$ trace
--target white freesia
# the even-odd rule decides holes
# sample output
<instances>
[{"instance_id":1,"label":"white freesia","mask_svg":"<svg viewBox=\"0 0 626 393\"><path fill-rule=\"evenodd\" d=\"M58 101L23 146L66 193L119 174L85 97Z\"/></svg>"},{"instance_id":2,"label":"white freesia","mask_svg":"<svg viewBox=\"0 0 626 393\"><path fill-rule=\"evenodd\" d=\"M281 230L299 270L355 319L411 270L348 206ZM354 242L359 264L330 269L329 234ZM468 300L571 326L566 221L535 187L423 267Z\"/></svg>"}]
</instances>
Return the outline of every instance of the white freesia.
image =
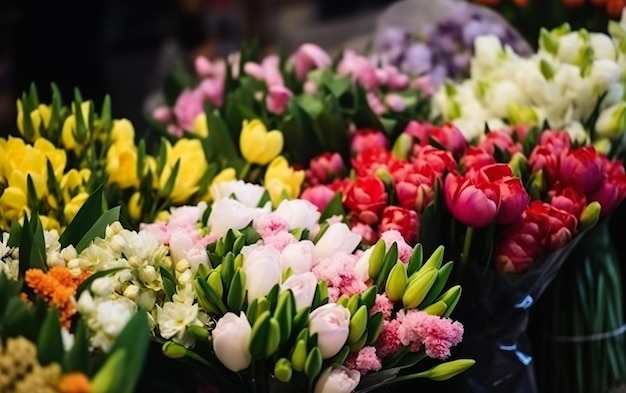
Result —
<instances>
[{"instance_id":1,"label":"white freesia","mask_svg":"<svg viewBox=\"0 0 626 393\"><path fill-rule=\"evenodd\" d=\"M281 285L281 291L292 290L295 299L296 307L296 312L312 305L312 303L318 282L315 274L311 272L301 274L293 275L286 279Z\"/></svg>"},{"instance_id":2,"label":"white freesia","mask_svg":"<svg viewBox=\"0 0 626 393\"><path fill-rule=\"evenodd\" d=\"M347 308L336 303L328 303L317 308L310 313L309 318L309 329L311 335L317 333L318 337L318 346L324 359L330 358L339 352L345 344L349 334L350 312Z\"/></svg>"},{"instance_id":3,"label":"white freesia","mask_svg":"<svg viewBox=\"0 0 626 393\"><path fill-rule=\"evenodd\" d=\"M157 315L156 319L161 337L168 339L172 338L174 341L187 346L193 344L194 340L186 334L188 326L201 325L198 319L198 304L193 305L174 302L165 302L162 307L157 306Z\"/></svg>"},{"instance_id":4,"label":"white freesia","mask_svg":"<svg viewBox=\"0 0 626 393\"><path fill-rule=\"evenodd\" d=\"M109 351L118 336L136 311L137 305L133 302L121 296L115 300L96 301L89 295L89 291L83 291L77 305L78 310L84 317L91 332L91 345L96 348L100 348L105 352Z\"/></svg>"},{"instance_id":5,"label":"white freesia","mask_svg":"<svg viewBox=\"0 0 626 393\"><path fill-rule=\"evenodd\" d=\"M497 118L506 118L511 104L526 105L529 103L525 94L512 80L504 80L490 87L485 94L484 101L489 111Z\"/></svg>"},{"instance_id":6,"label":"white freesia","mask_svg":"<svg viewBox=\"0 0 626 393\"><path fill-rule=\"evenodd\" d=\"M199 243L195 242L193 237L188 231L180 229L175 229L171 234L169 244L171 258L173 263L176 263L184 259L188 261L192 271L195 272L200 264L210 267L210 265L206 247Z\"/></svg>"},{"instance_id":7,"label":"white freesia","mask_svg":"<svg viewBox=\"0 0 626 393\"><path fill-rule=\"evenodd\" d=\"M284 200L279 204L274 213L287 221L289 226L289 230L298 228L312 230L314 226L318 223L321 214L318 210L316 206L307 200L301 199L295 199L291 200Z\"/></svg>"},{"instance_id":8,"label":"white freesia","mask_svg":"<svg viewBox=\"0 0 626 393\"><path fill-rule=\"evenodd\" d=\"M267 295L273 287L281 282L282 272L280 262L281 254L277 249L270 245L252 245L243 247L241 253L244 255L242 268L246 275L246 286L248 302L260 297Z\"/></svg>"},{"instance_id":9,"label":"white freesia","mask_svg":"<svg viewBox=\"0 0 626 393\"><path fill-rule=\"evenodd\" d=\"M280 258L280 263L282 271L286 273L289 268L293 274L300 274L310 272L313 266L315 246L311 240L303 240L298 242L289 244L282 250Z\"/></svg>"},{"instance_id":10,"label":"white freesia","mask_svg":"<svg viewBox=\"0 0 626 393\"><path fill-rule=\"evenodd\" d=\"M214 203L208 219L208 225L211 230L211 233L219 237L225 236L230 229L242 229L249 225L255 216L255 212L253 208L251 208L236 200L228 198L223 198Z\"/></svg>"},{"instance_id":11,"label":"white freesia","mask_svg":"<svg viewBox=\"0 0 626 393\"><path fill-rule=\"evenodd\" d=\"M472 58L470 66L471 74L479 78L488 74L493 70L498 68L505 60L505 55L506 53L498 37L493 35L484 35L476 38L474 42L474 57Z\"/></svg>"},{"instance_id":12,"label":"white freesia","mask_svg":"<svg viewBox=\"0 0 626 393\"><path fill-rule=\"evenodd\" d=\"M242 180L234 180L230 181L220 182L215 184L210 187L210 192L213 199L215 201L226 198L230 198L233 194L237 200L248 207L254 208L258 207L263 195L265 191L265 188L259 185L245 182Z\"/></svg>"},{"instance_id":13,"label":"white freesia","mask_svg":"<svg viewBox=\"0 0 626 393\"><path fill-rule=\"evenodd\" d=\"M352 370L342 365L334 365L322 371L315 386L314 393L350 393L357 387L360 381L360 372L356 370Z\"/></svg>"},{"instance_id":14,"label":"white freesia","mask_svg":"<svg viewBox=\"0 0 626 393\"><path fill-rule=\"evenodd\" d=\"M251 327L244 313L242 311L239 316L232 312L228 312L219 319L212 333L213 348L218 359L230 370L236 372L243 370L250 365L252 358L248 348L251 332Z\"/></svg>"},{"instance_id":15,"label":"white freesia","mask_svg":"<svg viewBox=\"0 0 626 393\"><path fill-rule=\"evenodd\" d=\"M589 42L593 50L594 56L601 59L616 60L617 52L615 46L611 37L606 34L600 33L589 33Z\"/></svg>"},{"instance_id":16,"label":"white freesia","mask_svg":"<svg viewBox=\"0 0 626 393\"><path fill-rule=\"evenodd\" d=\"M61 331L61 335L63 346L65 352L69 352L72 348L74 344L74 335L67 329L62 327Z\"/></svg>"},{"instance_id":17,"label":"white freesia","mask_svg":"<svg viewBox=\"0 0 626 393\"><path fill-rule=\"evenodd\" d=\"M582 54L586 45L585 41L579 31L573 31L561 36L558 41L558 47L556 57L563 62L580 66L582 64L579 64L582 59Z\"/></svg>"},{"instance_id":18,"label":"white freesia","mask_svg":"<svg viewBox=\"0 0 626 393\"><path fill-rule=\"evenodd\" d=\"M344 223L332 223L315 245L315 251L314 256L316 260L326 257L329 257L338 253L352 253L359 244L361 240L361 236L352 232L348 226Z\"/></svg>"}]
</instances>

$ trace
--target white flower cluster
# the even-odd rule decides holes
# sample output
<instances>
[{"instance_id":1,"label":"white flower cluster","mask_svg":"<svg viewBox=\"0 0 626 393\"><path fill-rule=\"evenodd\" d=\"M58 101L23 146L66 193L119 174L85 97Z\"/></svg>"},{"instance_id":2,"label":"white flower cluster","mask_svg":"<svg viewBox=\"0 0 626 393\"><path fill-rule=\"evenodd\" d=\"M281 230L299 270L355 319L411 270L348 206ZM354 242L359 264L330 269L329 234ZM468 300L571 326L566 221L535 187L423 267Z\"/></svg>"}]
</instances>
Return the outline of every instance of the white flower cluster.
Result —
<instances>
[{"instance_id":1,"label":"white flower cluster","mask_svg":"<svg viewBox=\"0 0 626 393\"><path fill-rule=\"evenodd\" d=\"M8 245L9 237L9 232L2 233L2 238L0 244L0 272L4 273L8 279L13 280L17 280L19 273L19 249L16 247L11 247Z\"/></svg>"},{"instance_id":2,"label":"white flower cluster","mask_svg":"<svg viewBox=\"0 0 626 393\"><path fill-rule=\"evenodd\" d=\"M509 47L505 46L494 36L482 36L475 40L475 54L471 62L470 78L457 84L450 82L440 88L433 97L433 114L453 123L462 131L468 140L478 140L483 133L486 125L493 130L509 124L542 125L546 120L551 128L566 130L576 141L589 142L589 133L593 127L597 139L591 141L604 150L610 148L610 142L621 136L626 116L626 103L624 99L624 84L626 73L626 50L623 41L626 36L626 22L623 17L621 23L612 26L610 35L582 30L570 31L568 25L549 31L542 31L538 51L530 57L521 57ZM597 106L600 112L594 124L588 124Z\"/></svg>"}]
</instances>

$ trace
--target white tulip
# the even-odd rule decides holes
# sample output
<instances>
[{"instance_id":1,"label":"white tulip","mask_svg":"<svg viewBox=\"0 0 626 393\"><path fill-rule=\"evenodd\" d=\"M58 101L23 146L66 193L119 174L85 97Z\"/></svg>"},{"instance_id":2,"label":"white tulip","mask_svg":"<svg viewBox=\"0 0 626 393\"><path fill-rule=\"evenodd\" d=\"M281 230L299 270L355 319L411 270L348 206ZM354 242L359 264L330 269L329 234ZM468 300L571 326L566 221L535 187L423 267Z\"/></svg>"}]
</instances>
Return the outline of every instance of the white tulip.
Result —
<instances>
[{"instance_id":1,"label":"white tulip","mask_svg":"<svg viewBox=\"0 0 626 393\"><path fill-rule=\"evenodd\" d=\"M355 264L354 269L355 278L361 282L365 282L370 279L369 274L369 261L374 247L371 247L361 254L359 258Z\"/></svg>"},{"instance_id":2,"label":"white tulip","mask_svg":"<svg viewBox=\"0 0 626 393\"><path fill-rule=\"evenodd\" d=\"M341 252L346 253L352 253L359 244L361 240L361 236L352 232L348 226L344 223L332 223L316 244L314 256L316 260L320 258L329 257Z\"/></svg>"},{"instance_id":3,"label":"white tulip","mask_svg":"<svg viewBox=\"0 0 626 393\"><path fill-rule=\"evenodd\" d=\"M248 347L252 329L244 313L242 311L239 316L232 312L228 312L219 319L212 333L213 348L218 359L229 369L236 372L246 369L251 363L252 357L249 351Z\"/></svg>"},{"instance_id":4,"label":"white tulip","mask_svg":"<svg viewBox=\"0 0 626 393\"><path fill-rule=\"evenodd\" d=\"M360 381L360 372L356 370L352 370L340 365L334 365L322 371L316 384L314 391L314 393L350 393L357 387Z\"/></svg>"},{"instance_id":5,"label":"white tulip","mask_svg":"<svg viewBox=\"0 0 626 393\"><path fill-rule=\"evenodd\" d=\"M251 246L246 246L241 250L244 256L242 268L246 274L246 286L248 303L257 298L267 295L273 287L281 282L282 272L280 262L281 254L277 249L270 245L253 245Z\"/></svg>"},{"instance_id":6,"label":"white tulip","mask_svg":"<svg viewBox=\"0 0 626 393\"><path fill-rule=\"evenodd\" d=\"M351 315L348 309L336 303L328 303L317 308L310 313L309 318L309 328L311 335L317 333L318 337L318 346L324 359L330 358L339 352L346 342L349 334L349 326Z\"/></svg>"},{"instance_id":7,"label":"white tulip","mask_svg":"<svg viewBox=\"0 0 626 393\"><path fill-rule=\"evenodd\" d=\"M318 210L316 206L307 200L301 199L296 199L292 200L284 200L279 204L274 213L287 221L289 226L289 230L298 228L312 230L314 226L318 223L321 214Z\"/></svg>"},{"instance_id":8,"label":"white tulip","mask_svg":"<svg viewBox=\"0 0 626 393\"><path fill-rule=\"evenodd\" d=\"M315 246L311 240L303 240L298 242L289 244L282 250L280 260L281 268L283 272L286 272L289 268L293 274L302 274L311 271L314 262L313 257L315 249Z\"/></svg>"},{"instance_id":9,"label":"white tulip","mask_svg":"<svg viewBox=\"0 0 626 393\"><path fill-rule=\"evenodd\" d=\"M317 286L318 282L315 274L311 272L301 274L293 275L286 279L281 285L281 291L291 289L294 295L296 306L296 311L300 311L300 310L311 306Z\"/></svg>"},{"instance_id":10,"label":"white tulip","mask_svg":"<svg viewBox=\"0 0 626 393\"><path fill-rule=\"evenodd\" d=\"M266 189L259 185L245 182L242 180L234 180L230 181L220 182L211 186L209 190L214 201L226 198L230 198L233 194L238 201L249 207L253 208L257 208Z\"/></svg>"},{"instance_id":11,"label":"white tulip","mask_svg":"<svg viewBox=\"0 0 626 393\"><path fill-rule=\"evenodd\" d=\"M207 203L202 201L195 206L191 205L188 206L172 207L168 220L168 226L177 228L195 225L197 223L201 220L203 214L207 207Z\"/></svg>"},{"instance_id":12,"label":"white tulip","mask_svg":"<svg viewBox=\"0 0 626 393\"><path fill-rule=\"evenodd\" d=\"M208 221L208 225L212 233L219 237L225 236L229 229L242 229L251 223L255 215L254 209L251 208L236 200L228 198L223 198L214 203Z\"/></svg>"}]
</instances>

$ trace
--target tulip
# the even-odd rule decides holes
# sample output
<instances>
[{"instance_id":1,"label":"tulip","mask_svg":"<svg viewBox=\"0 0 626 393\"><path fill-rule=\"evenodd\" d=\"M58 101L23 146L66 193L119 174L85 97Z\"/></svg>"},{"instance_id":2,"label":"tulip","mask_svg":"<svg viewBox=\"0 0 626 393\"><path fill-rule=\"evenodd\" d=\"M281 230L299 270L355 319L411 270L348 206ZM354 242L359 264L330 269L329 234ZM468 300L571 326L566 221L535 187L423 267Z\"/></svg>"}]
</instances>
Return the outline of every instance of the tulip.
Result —
<instances>
[{"instance_id":1,"label":"tulip","mask_svg":"<svg viewBox=\"0 0 626 393\"><path fill-rule=\"evenodd\" d=\"M530 201L530 198L520 178L513 177L511 167L506 164L496 164L482 168L479 173L484 177L484 181L498 185L500 189L500 196L501 200L499 209L495 219L496 223L504 225L510 224L520 216Z\"/></svg>"},{"instance_id":2,"label":"tulip","mask_svg":"<svg viewBox=\"0 0 626 393\"><path fill-rule=\"evenodd\" d=\"M284 86L280 85L273 85L268 88L268 94L266 100L266 104L267 110L271 113L278 115L282 114L285 110L290 100L293 95L289 89Z\"/></svg>"},{"instance_id":3,"label":"tulip","mask_svg":"<svg viewBox=\"0 0 626 393\"><path fill-rule=\"evenodd\" d=\"M323 184L328 184L341 175L344 165L342 157L337 153L323 153L311 159L309 167L309 171L313 178Z\"/></svg>"},{"instance_id":4,"label":"tulip","mask_svg":"<svg viewBox=\"0 0 626 393\"><path fill-rule=\"evenodd\" d=\"M587 204L586 196L582 192L571 187L563 187L557 183L548 193L550 199L549 203L559 209L569 212L575 217L580 218L583 210Z\"/></svg>"},{"instance_id":5,"label":"tulip","mask_svg":"<svg viewBox=\"0 0 626 393\"><path fill-rule=\"evenodd\" d=\"M420 219L416 211L394 206L388 206L383 210L380 224L378 229L380 233L390 230L397 230L408 243L413 244L417 242L419 238L420 226Z\"/></svg>"},{"instance_id":6,"label":"tulip","mask_svg":"<svg viewBox=\"0 0 626 393\"><path fill-rule=\"evenodd\" d=\"M279 251L272 246L266 245L263 246L254 245L250 246L245 246L241 251L244 256L242 268L246 274L245 287L247 291L248 303L252 302L255 299L259 298L268 294L273 287L281 282L282 272L280 261L281 255Z\"/></svg>"},{"instance_id":7,"label":"tulip","mask_svg":"<svg viewBox=\"0 0 626 393\"><path fill-rule=\"evenodd\" d=\"M265 189L261 186L256 184L244 182L243 180L228 180L230 181L215 182L211 185L210 190L211 196L214 201L217 201L224 198L229 198L234 195L235 199L250 208L257 208L265 191Z\"/></svg>"},{"instance_id":8,"label":"tulip","mask_svg":"<svg viewBox=\"0 0 626 393\"><path fill-rule=\"evenodd\" d=\"M315 205L314 205L308 201L300 199L293 200L283 200L278 206L274 212L276 215L284 219L288 224L289 230L298 229L307 229L312 230L318 222L320 217L320 213Z\"/></svg>"},{"instance_id":9,"label":"tulip","mask_svg":"<svg viewBox=\"0 0 626 393\"><path fill-rule=\"evenodd\" d=\"M169 243L170 253L173 263L177 263L178 261L185 260L190 264L192 271L195 272L200 264L210 267L208 254L205 246L199 242L195 242L190 233L186 230L176 229L171 233Z\"/></svg>"},{"instance_id":10,"label":"tulip","mask_svg":"<svg viewBox=\"0 0 626 393\"><path fill-rule=\"evenodd\" d=\"M357 177L355 181L351 185L346 192L344 204L358 216L362 222L369 224L373 224L380 220L378 216L386 206L388 201L388 196L383 181L377 178L368 176L369 177Z\"/></svg>"},{"instance_id":11,"label":"tulip","mask_svg":"<svg viewBox=\"0 0 626 393\"><path fill-rule=\"evenodd\" d=\"M302 170L294 170L289 164L285 157L279 155L270 163L266 170L264 186L268 190L273 204L277 206L285 197L290 198L298 198L301 186L304 180L305 172Z\"/></svg>"},{"instance_id":12,"label":"tulip","mask_svg":"<svg viewBox=\"0 0 626 393\"><path fill-rule=\"evenodd\" d=\"M602 162L594 148L589 146L579 148L570 150L560 157L559 174L559 179L563 185L572 187L582 191L586 196L593 192L601 185L602 179Z\"/></svg>"},{"instance_id":13,"label":"tulip","mask_svg":"<svg viewBox=\"0 0 626 393\"><path fill-rule=\"evenodd\" d=\"M456 219L465 225L476 228L480 228L488 225L494 221L500 207L501 199L499 186L488 182L478 182L474 185L471 179L450 173L446 176L444 186L444 193L446 205L454 217Z\"/></svg>"},{"instance_id":14,"label":"tulip","mask_svg":"<svg viewBox=\"0 0 626 393\"><path fill-rule=\"evenodd\" d=\"M330 257L339 253L345 253L349 254L353 252L359 244L361 240L361 236L352 232L346 224L342 223L332 223L317 242L315 245L315 250L314 255L316 260L322 258Z\"/></svg>"},{"instance_id":15,"label":"tulip","mask_svg":"<svg viewBox=\"0 0 626 393\"><path fill-rule=\"evenodd\" d=\"M604 169L606 176L599 188L589 196L589 201L598 201L601 206L601 216L605 217L611 214L624 199L626 196L626 176L622 162L619 160L609 161L604 157Z\"/></svg>"},{"instance_id":16,"label":"tulip","mask_svg":"<svg viewBox=\"0 0 626 393\"><path fill-rule=\"evenodd\" d=\"M212 333L213 348L218 359L231 371L238 372L245 369L250 365L252 358L248 348L251 332L251 327L244 313L242 311L239 316L232 312L228 312L219 319Z\"/></svg>"},{"instance_id":17,"label":"tulip","mask_svg":"<svg viewBox=\"0 0 626 393\"><path fill-rule=\"evenodd\" d=\"M310 43L305 43L300 46L293 55L291 59L296 75L299 80L304 80L309 72L314 69L325 68L331 66L332 60L326 51L317 45Z\"/></svg>"},{"instance_id":18,"label":"tulip","mask_svg":"<svg viewBox=\"0 0 626 393\"><path fill-rule=\"evenodd\" d=\"M311 307L317 287L318 282L315 274L309 271L309 272L291 276L284 281L281 285L281 292L287 290L291 290L293 293L295 301L296 311L297 312L307 307Z\"/></svg>"},{"instance_id":19,"label":"tulip","mask_svg":"<svg viewBox=\"0 0 626 393\"><path fill-rule=\"evenodd\" d=\"M263 123L260 120L256 119L251 121L244 121L240 136L240 147L242 155L248 162L261 165L266 165L280 154L283 148L283 135L279 130L268 131Z\"/></svg>"},{"instance_id":20,"label":"tulip","mask_svg":"<svg viewBox=\"0 0 626 393\"><path fill-rule=\"evenodd\" d=\"M603 110L596 121L595 126L595 130L598 136L605 137L613 139L620 135L624 130L626 122L626 102L619 102Z\"/></svg>"},{"instance_id":21,"label":"tulip","mask_svg":"<svg viewBox=\"0 0 626 393\"><path fill-rule=\"evenodd\" d=\"M350 312L347 308L336 303L328 303L317 308L310 313L309 318L309 329L311 335L318 334L318 346L322 354L322 358L327 359L337 354L346 343L349 333L349 325L351 317Z\"/></svg>"},{"instance_id":22,"label":"tulip","mask_svg":"<svg viewBox=\"0 0 626 393\"><path fill-rule=\"evenodd\" d=\"M202 93L198 90L184 89L178 97L174 105L173 111L179 126L186 130L191 130L196 116L204 111Z\"/></svg>"},{"instance_id":23,"label":"tulip","mask_svg":"<svg viewBox=\"0 0 626 393\"><path fill-rule=\"evenodd\" d=\"M376 150L387 150L389 147L389 141L385 135L385 134L379 131L368 129L364 129L356 132L352 138L350 144L350 150L353 155L355 155L371 149Z\"/></svg>"},{"instance_id":24,"label":"tulip","mask_svg":"<svg viewBox=\"0 0 626 393\"><path fill-rule=\"evenodd\" d=\"M315 246L311 240L303 240L298 242L289 244L281 251L280 263L283 274L289 270L295 275L303 274L311 271L314 262L313 257L315 249Z\"/></svg>"},{"instance_id":25,"label":"tulip","mask_svg":"<svg viewBox=\"0 0 626 393\"><path fill-rule=\"evenodd\" d=\"M300 198L308 201L315 205L320 212L324 210L330 201L332 200L336 193L332 188L326 185L316 185L318 186L308 187L301 194Z\"/></svg>"},{"instance_id":26,"label":"tulip","mask_svg":"<svg viewBox=\"0 0 626 393\"><path fill-rule=\"evenodd\" d=\"M214 204L208 219L208 225L211 231L211 233L218 237L223 237L231 229L243 229L251 223L254 217L254 211L240 202L229 198L223 198L214 203Z\"/></svg>"},{"instance_id":27,"label":"tulip","mask_svg":"<svg viewBox=\"0 0 626 393\"><path fill-rule=\"evenodd\" d=\"M358 386L360 379L360 372L356 370L352 370L340 365L334 365L322 371L316 384L314 391L314 393L350 393Z\"/></svg>"}]
</instances>

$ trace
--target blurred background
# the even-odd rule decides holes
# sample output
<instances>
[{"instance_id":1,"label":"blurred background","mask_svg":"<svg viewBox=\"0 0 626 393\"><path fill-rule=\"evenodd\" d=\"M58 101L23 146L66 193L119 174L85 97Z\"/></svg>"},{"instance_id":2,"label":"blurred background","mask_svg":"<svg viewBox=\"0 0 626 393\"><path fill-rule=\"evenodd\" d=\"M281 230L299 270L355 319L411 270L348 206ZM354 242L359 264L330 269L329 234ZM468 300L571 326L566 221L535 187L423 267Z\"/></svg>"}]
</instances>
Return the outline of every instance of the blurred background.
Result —
<instances>
[{"instance_id":1,"label":"blurred background","mask_svg":"<svg viewBox=\"0 0 626 393\"><path fill-rule=\"evenodd\" d=\"M94 1L60 0L45 2L30 0L1 0L0 5L0 136L12 132L15 126L16 100L32 81L37 85L43 101L49 101L49 86L52 81L58 85L65 101L73 97L73 87L80 87L84 99L93 99L98 106L105 94L112 95L114 116L130 118L139 133L148 125L142 115L151 98L157 96L164 77L176 61L188 63L199 53L211 58L223 56L237 49L241 42L255 40L268 50L282 44L288 49L307 41L314 41L329 50L337 49L349 39L372 31L378 12L395 1L389 0L117 0Z\"/></svg>"}]
</instances>

